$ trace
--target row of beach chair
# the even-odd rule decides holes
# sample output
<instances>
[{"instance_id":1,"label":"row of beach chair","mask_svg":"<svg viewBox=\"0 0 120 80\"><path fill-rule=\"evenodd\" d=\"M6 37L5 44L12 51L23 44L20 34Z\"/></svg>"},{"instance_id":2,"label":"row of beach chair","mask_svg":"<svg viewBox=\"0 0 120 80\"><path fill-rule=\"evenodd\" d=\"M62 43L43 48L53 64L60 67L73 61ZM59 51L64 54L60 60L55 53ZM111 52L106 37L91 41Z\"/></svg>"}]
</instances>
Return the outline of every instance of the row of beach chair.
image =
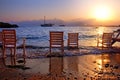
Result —
<instances>
[{"instance_id":1,"label":"row of beach chair","mask_svg":"<svg viewBox=\"0 0 120 80\"><path fill-rule=\"evenodd\" d=\"M64 32L58 31L51 31L50 34L50 54L51 52L51 48L56 48L57 47L61 48L61 53L65 52L64 51L64 39L63 41ZM78 33L68 33L68 48L78 48Z\"/></svg>"},{"instance_id":2,"label":"row of beach chair","mask_svg":"<svg viewBox=\"0 0 120 80\"><path fill-rule=\"evenodd\" d=\"M61 49L61 53L65 52L64 51L64 44L63 35L64 37L63 32L57 32L59 31L55 32L50 32L50 54L51 52L51 48L58 47L62 48ZM113 33L103 33L102 37L100 38L98 35L97 44L98 49L100 47L102 47L102 49L105 48L112 48L112 43L113 45L112 41L113 43ZM78 38L79 34L77 33L68 33L68 38L67 43L68 41L67 45L68 43L68 48L74 49L72 48L78 48L79 47L78 44L79 46L78 42Z\"/></svg>"},{"instance_id":3,"label":"row of beach chair","mask_svg":"<svg viewBox=\"0 0 120 80\"><path fill-rule=\"evenodd\" d=\"M11 56L12 54L15 58L16 56L16 47L17 49L16 42L17 42L16 35L16 31L12 29L4 29L4 31L3 29L1 33L0 31L0 44L2 45L3 57L7 56L6 55L6 49L9 48L10 48L11 52ZM52 48L59 48L61 49L61 53L64 53L64 41L63 36L64 38L64 32L60 31L50 31L49 35L50 37L49 44L50 42L49 50L51 54L52 52ZM111 33L103 33L102 39L100 40L99 38L97 41L97 46L98 48L101 43L102 48L105 47L112 47L112 38L113 34ZM67 43L68 41L67 45L68 43L68 48L74 49L72 48L78 48L78 38L79 34L77 33L68 33L68 38ZM23 45L22 43L23 47L23 54L25 57L25 37L23 40Z\"/></svg>"},{"instance_id":4,"label":"row of beach chair","mask_svg":"<svg viewBox=\"0 0 120 80\"><path fill-rule=\"evenodd\" d=\"M7 48L9 48L11 52L10 52L12 57L12 54L15 58L16 56L16 47L17 49L16 43L17 45L16 31L12 29L3 29L1 33L0 31L0 43L2 46L1 45L2 49L3 57L6 57L6 52ZM50 52L51 54L51 49L54 48L61 48L61 51L63 54L64 50L64 40L63 39L64 33L59 31L51 31L50 34L50 41L49 39L50 43ZM68 46L69 48L73 47L78 48L78 33L68 33ZM25 39L23 39L23 45L22 43L23 47L23 56L25 56Z\"/></svg>"}]
</instances>

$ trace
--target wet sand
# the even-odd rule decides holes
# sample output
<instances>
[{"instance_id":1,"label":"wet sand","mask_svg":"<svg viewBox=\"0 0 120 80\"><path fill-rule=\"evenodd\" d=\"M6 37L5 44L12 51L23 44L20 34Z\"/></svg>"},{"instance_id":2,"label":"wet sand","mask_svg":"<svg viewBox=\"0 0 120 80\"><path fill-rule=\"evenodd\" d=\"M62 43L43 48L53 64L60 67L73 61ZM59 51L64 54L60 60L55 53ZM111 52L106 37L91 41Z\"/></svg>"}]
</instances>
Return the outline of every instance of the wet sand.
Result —
<instances>
[{"instance_id":1,"label":"wet sand","mask_svg":"<svg viewBox=\"0 0 120 80\"><path fill-rule=\"evenodd\" d=\"M6 57L8 58L0 58L0 80L120 80L120 53L116 52L113 53L114 50L110 51L112 53L108 53L108 49L107 52L103 52L104 50L103 51L102 49L102 53L94 53L90 54L91 51L87 50L88 51L82 50L65 50L65 55L63 56L56 56L48 57L44 56L47 54L48 49L43 49L43 53L42 50L38 51L36 51L36 54L31 54L35 51L27 51L27 55L26 58L20 57L14 58L9 56ZM82 53L85 52L84 54ZM40 54L37 53L42 53ZM20 52L19 50L18 52ZM57 54L56 52L55 54ZM20 54L18 55L20 56Z\"/></svg>"}]
</instances>

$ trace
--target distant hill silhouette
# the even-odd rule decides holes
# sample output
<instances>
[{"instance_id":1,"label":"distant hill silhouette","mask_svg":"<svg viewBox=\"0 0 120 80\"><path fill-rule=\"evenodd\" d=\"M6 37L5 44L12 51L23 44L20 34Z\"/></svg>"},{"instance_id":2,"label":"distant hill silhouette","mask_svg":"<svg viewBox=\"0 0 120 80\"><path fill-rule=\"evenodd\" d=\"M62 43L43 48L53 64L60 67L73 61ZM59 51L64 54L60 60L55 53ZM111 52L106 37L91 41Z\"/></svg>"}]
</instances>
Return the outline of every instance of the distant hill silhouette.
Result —
<instances>
[{"instance_id":1,"label":"distant hill silhouette","mask_svg":"<svg viewBox=\"0 0 120 80\"><path fill-rule=\"evenodd\" d=\"M7 23L3 22L0 22L0 28L15 28L20 27L18 25L14 24Z\"/></svg>"}]
</instances>

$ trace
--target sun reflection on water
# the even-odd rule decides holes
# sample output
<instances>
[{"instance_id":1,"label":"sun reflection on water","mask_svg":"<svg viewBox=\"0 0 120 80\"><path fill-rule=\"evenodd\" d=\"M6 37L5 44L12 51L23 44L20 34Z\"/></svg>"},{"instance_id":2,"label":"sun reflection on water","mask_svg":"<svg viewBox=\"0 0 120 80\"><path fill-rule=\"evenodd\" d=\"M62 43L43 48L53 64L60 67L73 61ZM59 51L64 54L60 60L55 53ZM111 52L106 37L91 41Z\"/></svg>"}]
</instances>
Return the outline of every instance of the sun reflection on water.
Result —
<instances>
[{"instance_id":1,"label":"sun reflection on water","mask_svg":"<svg viewBox=\"0 0 120 80\"><path fill-rule=\"evenodd\" d=\"M98 59L97 62L98 65L99 63L98 68L101 69L102 69L102 60L100 59Z\"/></svg>"},{"instance_id":2,"label":"sun reflection on water","mask_svg":"<svg viewBox=\"0 0 120 80\"><path fill-rule=\"evenodd\" d=\"M102 35L104 31L105 27L98 27L97 31L98 35Z\"/></svg>"},{"instance_id":3,"label":"sun reflection on water","mask_svg":"<svg viewBox=\"0 0 120 80\"><path fill-rule=\"evenodd\" d=\"M98 44L102 42L102 36L105 31L105 27L98 27L96 31L97 33L97 46L102 46L102 44Z\"/></svg>"}]
</instances>

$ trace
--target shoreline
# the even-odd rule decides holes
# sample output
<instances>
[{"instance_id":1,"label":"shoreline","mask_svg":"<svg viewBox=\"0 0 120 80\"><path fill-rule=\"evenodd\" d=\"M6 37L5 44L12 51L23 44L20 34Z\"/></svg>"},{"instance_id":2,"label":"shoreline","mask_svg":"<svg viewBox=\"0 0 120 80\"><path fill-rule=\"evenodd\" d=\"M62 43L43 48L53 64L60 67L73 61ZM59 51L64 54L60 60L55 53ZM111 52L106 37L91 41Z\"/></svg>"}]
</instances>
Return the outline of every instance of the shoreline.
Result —
<instances>
[{"instance_id":1,"label":"shoreline","mask_svg":"<svg viewBox=\"0 0 120 80\"><path fill-rule=\"evenodd\" d=\"M64 56L77 56L91 54L97 54L108 53L112 54L110 53L120 53L120 48L118 47L114 47L109 49L107 48L101 49L103 48L98 48L95 46L81 46L83 47L79 47L77 50L76 48L72 49L73 48L69 49L66 47L64 47L64 54L61 55ZM36 56L35 55L38 57L41 56L48 57L46 55L50 54L49 53L49 47L44 47L38 46L40 47L36 46L28 45L26 47L26 55L31 56L29 54ZM53 52L51 53L53 53L53 57L56 55L56 56L60 56L56 54L61 54L60 53L59 48L53 48ZM20 50L22 50L22 47L18 47L17 50L18 48L18 52L19 54Z\"/></svg>"},{"instance_id":2,"label":"shoreline","mask_svg":"<svg viewBox=\"0 0 120 80\"><path fill-rule=\"evenodd\" d=\"M64 54L61 54L58 48L55 48L51 51L53 51L51 55L49 52L49 47L44 47L38 46L40 47L36 46L28 45L26 46L25 57L28 58L39 58L54 57L58 57L73 56L78 56L87 55L91 54L89 55L94 54L92 55L96 54L94 55L101 54L105 53L112 54L120 53L120 48L118 47L114 47L109 49L105 48L106 49L98 48L95 46L84 46L77 48L79 49L74 48L76 49L69 49L66 47L64 47ZM23 53L22 46L18 46L20 47L17 47L17 55L16 53L17 57L23 57ZM7 56L9 57L10 56L9 49L6 55ZM2 58L2 54L0 54L0 58ZM0 53L3 53L1 51L0 49Z\"/></svg>"}]
</instances>

